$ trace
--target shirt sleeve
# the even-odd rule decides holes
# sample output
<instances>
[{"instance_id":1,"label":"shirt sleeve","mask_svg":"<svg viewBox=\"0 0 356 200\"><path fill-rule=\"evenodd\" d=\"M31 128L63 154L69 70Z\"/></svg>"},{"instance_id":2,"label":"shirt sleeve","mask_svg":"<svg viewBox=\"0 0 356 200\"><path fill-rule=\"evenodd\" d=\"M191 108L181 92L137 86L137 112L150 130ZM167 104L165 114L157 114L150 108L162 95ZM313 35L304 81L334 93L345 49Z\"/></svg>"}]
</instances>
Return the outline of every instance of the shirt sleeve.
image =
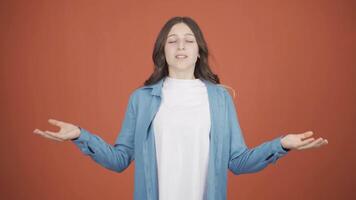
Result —
<instances>
[{"instance_id":1,"label":"shirt sleeve","mask_svg":"<svg viewBox=\"0 0 356 200\"><path fill-rule=\"evenodd\" d=\"M226 92L226 96L229 121L230 141L230 145L229 170L233 172L235 175L247 173L252 173L257 172L265 168L268 164L273 163L275 164L278 159L287 154L289 150L283 148L281 144L281 140L282 136L277 137L269 141L267 141L254 148L248 148L245 143L243 134L240 127L236 109L232 98L228 92Z\"/></svg>"},{"instance_id":2,"label":"shirt sleeve","mask_svg":"<svg viewBox=\"0 0 356 200\"><path fill-rule=\"evenodd\" d=\"M129 102L125 114L122 126L116 141L114 145L109 144L105 142L102 138L95 134L91 133L87 130L81 127L80 127L80 136L77 138L71 140L80 150L83 154L89 156L96 162L106 168L117 172L121 172L126 169L134 158L134 140L135 126L136 116L133 105L132 95L130 95Z\"/></svg>"}]
</instances>

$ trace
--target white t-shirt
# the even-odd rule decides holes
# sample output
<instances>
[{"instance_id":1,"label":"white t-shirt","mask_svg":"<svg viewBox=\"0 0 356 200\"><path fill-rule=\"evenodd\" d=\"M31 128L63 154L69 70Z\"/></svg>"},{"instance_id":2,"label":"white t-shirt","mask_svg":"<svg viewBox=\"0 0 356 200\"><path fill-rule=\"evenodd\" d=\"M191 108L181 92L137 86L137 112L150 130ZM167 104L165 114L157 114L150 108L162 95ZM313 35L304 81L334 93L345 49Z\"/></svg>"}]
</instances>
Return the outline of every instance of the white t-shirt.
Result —
<instances>
[{"instance_id":1,"label":"white t-shirt","mask_svg":"<svg viewBox=\"0 0 356 200\"><path fill-rule=\"evenodd\" d=\"M157 161L158 173L159 195L159 200L201 200L205 199L206 191L206 180L208 168L209 149L210 115L208 95L206 85L199 79L178 79L167 76L163 83L162 92L162 100L158 111L153 121L155 140Z\"/></svg>"}]
</instances>

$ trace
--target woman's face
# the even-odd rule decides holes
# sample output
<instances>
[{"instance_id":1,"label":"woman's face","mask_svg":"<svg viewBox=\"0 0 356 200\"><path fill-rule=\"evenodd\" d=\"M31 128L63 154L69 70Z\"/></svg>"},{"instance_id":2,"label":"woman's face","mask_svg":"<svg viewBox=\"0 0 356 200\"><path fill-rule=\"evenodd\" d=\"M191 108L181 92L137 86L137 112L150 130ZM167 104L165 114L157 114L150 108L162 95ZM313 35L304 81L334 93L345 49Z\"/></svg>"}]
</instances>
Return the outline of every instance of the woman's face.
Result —
<instances>
[{"instance_id":1,"label":"woman's face","mask_svg":"<svg viewBox=\"0 0 356 200\"><path fill-rule=\"evenodd\" d=\"M194 34L188 26L184 23L178 23L173 26L168 34L166 42L164 51L165 51L166 62L168 63L170 70L179 71L192 71L194 74L194 69L197 58L199 54L199 48L195 38Z\"/></svg>"}]
</instances>

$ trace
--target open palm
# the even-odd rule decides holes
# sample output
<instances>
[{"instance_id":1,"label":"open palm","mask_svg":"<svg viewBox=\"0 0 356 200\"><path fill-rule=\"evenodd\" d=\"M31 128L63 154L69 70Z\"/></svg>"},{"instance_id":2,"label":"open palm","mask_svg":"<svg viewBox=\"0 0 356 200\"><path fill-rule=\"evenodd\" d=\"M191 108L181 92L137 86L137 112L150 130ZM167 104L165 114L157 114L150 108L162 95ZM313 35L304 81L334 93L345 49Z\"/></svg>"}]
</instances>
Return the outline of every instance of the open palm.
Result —
<instances>
[{"instance_id":1,"label":"open palm","mask_svg":"<svg viewBox=\"0 0 356 200\"><path fill-rule=\"evenodd\" d=\"M48 122L53 125L57 126L61 129L57 132L47 131L42 131L38 129L35 129L33 132L47 138L58 141L62 141L69 140L79 137L80 133L80 131L79 127L69 123L53 119L49 119Z\"/></svg>"},{"instance_id":2,"label":"open palm","mask_svg":"<svg viewBox=\"0 0 356 200\"><path fill-rule=\"evenodd\" d=\"M302 150L304 149L315 148L328 144L328 142L327 140L320 137L317 139L313 138L307 138L310 137L314 134L313 133L312 131L308 131L300 134L288 134L281 139L281 143L284 148L289 149Z\"/></svg>"}]
</instances>

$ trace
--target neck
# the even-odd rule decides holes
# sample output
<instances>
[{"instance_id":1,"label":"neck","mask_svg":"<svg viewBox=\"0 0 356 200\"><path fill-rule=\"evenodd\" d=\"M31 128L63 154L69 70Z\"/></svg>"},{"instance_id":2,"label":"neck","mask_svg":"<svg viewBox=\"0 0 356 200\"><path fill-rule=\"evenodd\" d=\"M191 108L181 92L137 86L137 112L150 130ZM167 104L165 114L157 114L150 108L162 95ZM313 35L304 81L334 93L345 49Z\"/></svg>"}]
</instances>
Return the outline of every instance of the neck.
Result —
<instances>
[{"instance_id":1,"label":"neck","mask_svg":"<svg viewBox=\"0 0 356 200\"><path fill-rule=\"evenodd\" d=\"M189 79L193 80L197 78L194 75L194 68L191 69L193 70L185 71L176 71L171 69L173 68L169 68L169 74L168 76L172 78L179 79Z\"/></svg>"}]
</instances>

